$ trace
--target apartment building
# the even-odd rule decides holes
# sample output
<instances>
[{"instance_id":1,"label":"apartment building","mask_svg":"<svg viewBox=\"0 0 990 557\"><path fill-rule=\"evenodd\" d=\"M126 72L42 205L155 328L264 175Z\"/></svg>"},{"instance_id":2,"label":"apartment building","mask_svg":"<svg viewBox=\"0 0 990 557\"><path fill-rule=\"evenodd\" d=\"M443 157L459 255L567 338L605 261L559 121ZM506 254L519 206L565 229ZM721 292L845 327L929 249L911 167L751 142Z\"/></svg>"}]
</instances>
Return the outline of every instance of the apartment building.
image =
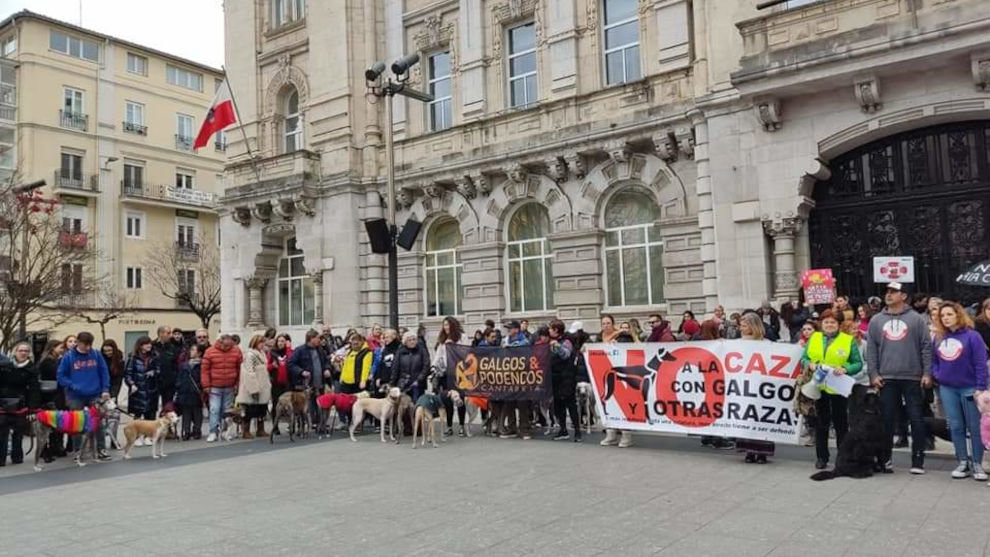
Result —
<instances>
[{"instance_id":1,"label":"apartment building","mask_svg":"<svg viewBox=\"0 0 990 557\"><path fill-rule=\"evenodd\" d=\"M46 179L45 195L57 197L64 227L76 244L94 248L93 265L67 271L62 286L72 306L97 308L106 303L101 291L117 292L130 311L107 326L107 335L128 349L136 338L165 324L189 330L201 326L198 317L166 296L149 281L148 265L171 249L190 262L182 287L195 288L202 244L219 242L214 198L221 183L226 144L221 134L207 148L192 151L193 140L222 75L220 70L24 10L0 22L0 174L25 182ZM77 319L49 331L54 337L76 332L83 326ZM84 281L100 281L98 290L80 288Z\"/></svg>"}]
</instances>

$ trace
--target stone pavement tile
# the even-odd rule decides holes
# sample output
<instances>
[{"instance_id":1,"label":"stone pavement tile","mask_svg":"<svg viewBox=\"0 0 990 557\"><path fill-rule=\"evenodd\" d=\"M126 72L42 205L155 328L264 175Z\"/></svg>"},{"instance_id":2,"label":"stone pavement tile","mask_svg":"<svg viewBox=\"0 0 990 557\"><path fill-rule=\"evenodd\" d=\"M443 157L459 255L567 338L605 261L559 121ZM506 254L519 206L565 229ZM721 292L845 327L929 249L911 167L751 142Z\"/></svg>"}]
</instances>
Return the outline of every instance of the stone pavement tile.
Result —
<instances>
[{"instance_id":1,"label":"stone pavement tile","mask_svg":"<svg viewBox=\"0 0 990 557\"><path fill-rule=\"evenodd\" d=\"M697 531L663 549L658 555L674 557L723 557L729 555L734 557L765 556L774 549L774 544L770 542L745 539L717 533L713 534Z\"/></svg>"},{"instance_id":2,"label":"stone pavement tile","mask_svg":"<svg viewBox=\"0 0 990 557\"><path fill-rule=\"evenodd\" d=\"M832 541L833 542L823 543L819 541L814 543L799 542L792 539L776 546L768 557L835 557L843 555L850 549L850 545Z\"/></svg>"},{"instance_id":3,"label":"stone pavement tile","mask_svg":"<svg viewBox=\"0 0 990 557\"><path fill-rule=\"evenodd\" d=\"M819 524L827 524L831 530L863 530L871 527L883 515L883 511L878 511L865 507L842 504L830 504L809 521Z\"/></svg>"},{"instance_id":4,"label":"stone pavement tile","mask_svg":"<svg viewBox=\"0 0 990 557\"><path fill-rule=\"evenodd\" d=\"M684 530L654 528L642 531L625 541L617 544L607 552L611 555L619 555L626 557L652 556L687 536L691 534L694 530L682 529Z\"/></svg>"},{"instance_id":5,"label":"stone pavement tile","mask_svg":"<svg viewBox=\"0 0 990 557\"><path fill-rule=\"evenodd\" d=\"M901 555L906 548L914 532L914 527L891 525L880 522L858 536L852 543L852 552L861 555L878 555L882 556Z\"/></svg>"},{"instance_id":6,"label":"stone pavement tile","mask_svg":"<svg viewBox=\"0 0 990 557\"><path fill-rule=\"evenodd\" d=\"M903 555L905 557L979 557L985 554L988 536L983 531L966 528L943 530L940 535L926 534L919 534L912 538L908 543Z\"/></svg>"},{"instance_id":7,"label":"stone pavement tile","mask_svg":"<svg viewBox=\"0 0 990 557\"><path fill-rule=\"evenodd\" d=\"M713 521L700 530L697 534L715 537L725 535L738 538L764 542L778 543L789 538L809 521L804 518L796 515L744 509L737 509L728 513Z\"/></svg>"}]
</instances>

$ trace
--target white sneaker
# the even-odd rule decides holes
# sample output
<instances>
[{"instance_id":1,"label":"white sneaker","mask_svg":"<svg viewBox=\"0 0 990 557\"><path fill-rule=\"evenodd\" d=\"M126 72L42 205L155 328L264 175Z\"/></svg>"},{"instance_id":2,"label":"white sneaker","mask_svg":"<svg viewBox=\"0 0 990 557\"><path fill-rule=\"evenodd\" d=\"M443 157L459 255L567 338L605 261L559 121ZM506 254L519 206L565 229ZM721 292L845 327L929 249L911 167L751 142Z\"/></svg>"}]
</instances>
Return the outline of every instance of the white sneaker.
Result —
<instances>
[{"instance_id":1,"label":"white sneaker","mask_svg":"<svg viewBox=\"0 0 990 557\"><path fill-rule=\"evenodd\" d=\"M618 444L618 436L616 430L611 429L607 429L605 438L600 442L600 446L613 446Z\"/></svg>"},{"instance_id":2,"label":"white sneaker","mask_svg":"<svg viewBox=\"0 0 990 557\"><path fill-rule=\"evenodd\" d=\"M921 467L914 467L910 468L910 474L917 475L924 475L925 473L925 469Z\"/></svg>"},{"instance_id":3,"label":"white sneaker","mask_svg":"<svg viewBox=\"0 0 990 557\"><path fill-rule=\"evenodd\" d=\"M632 433L629 431L622 431L620 440L618 444L618 448L627 448L632 446L633 442Z\"/></svg>"},{"instance_id":4,"label":"white sneaker","mask_svg":"<svg viewBox=\"0 0 990 557\"><path fill-rule=\"evenodd\" d=\"M211 432L208 436L206 440L207 443L212 443L217 441L217 437L216 434Z\"/></svg>"},{"instance_id":5,"label":"white sneaker","mask_svg":"<svg viewBox=\"0 0 990 557\"><path fill-rule=\"evenodd\" d=\"M135 448L136 447L141 447L145 446L144 438L143 437L139 437L134 443Z\"/></svg>"},{"instance_id":6,"label":"white sneaker","mask_svg":"<svg viewBox=\"0 0 990 557\"><path fill-rule=\"evenodd\" d=\"M966 461L960 461L955 469L951 473L951 477L954 479L963 479L969 476L969 463Z\"/></svg>"},{"instance_id":7,"label":"white sneaker","mask_svg":"<svg viewBox=\"0 0 990 557\"><path fill-rule=\"evenodd\" d=\"M981 481L988 481L988 474L986 473L981 465L978 464L973 466L972 473L974 480Z\"/></svg>"}]
</instances>

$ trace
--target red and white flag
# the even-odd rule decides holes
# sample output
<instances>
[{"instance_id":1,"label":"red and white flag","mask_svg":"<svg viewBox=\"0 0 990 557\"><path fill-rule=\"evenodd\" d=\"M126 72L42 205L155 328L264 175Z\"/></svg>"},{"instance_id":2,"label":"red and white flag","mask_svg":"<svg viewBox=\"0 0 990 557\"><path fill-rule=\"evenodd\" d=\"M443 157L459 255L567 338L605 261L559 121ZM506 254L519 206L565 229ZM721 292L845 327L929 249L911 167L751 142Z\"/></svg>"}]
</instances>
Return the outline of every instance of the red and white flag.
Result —
<instances>
[{"instance_id":1,"label":"red and white flag","mask_svg":"<svg viewBox=\"0 0 990 557\"><path fill-rule=\"evenodd\" d=\"M225 78L217 90L213 101L194 143L193 148L198 149L207 145L214 134L237 122L237 118L229 85Z\"/></svg>"}]
</instances>

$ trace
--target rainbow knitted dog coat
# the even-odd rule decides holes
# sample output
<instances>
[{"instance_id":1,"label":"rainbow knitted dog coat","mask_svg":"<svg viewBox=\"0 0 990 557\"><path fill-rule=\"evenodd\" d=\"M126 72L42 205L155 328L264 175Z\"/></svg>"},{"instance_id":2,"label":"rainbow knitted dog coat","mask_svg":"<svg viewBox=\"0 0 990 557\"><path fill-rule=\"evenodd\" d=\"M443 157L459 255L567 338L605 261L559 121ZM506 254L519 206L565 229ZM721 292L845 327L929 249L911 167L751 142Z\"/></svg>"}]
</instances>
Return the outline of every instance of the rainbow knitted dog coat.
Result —
<instances>
[{"instance_id":1,"label":"rainbow knitted dog coat","mask_svg":"<svg viewBox=\"0 0 990 557\"><path fill-rule=\"evenodd\" d=\"M97 407L90 407L83 410L62 411L56 410L48 410L37 412L37 418L40 423L61 433L76 434L88 433L94 431L98 431L100 419L99 413Z\"/></svg>"}]
</instances>

